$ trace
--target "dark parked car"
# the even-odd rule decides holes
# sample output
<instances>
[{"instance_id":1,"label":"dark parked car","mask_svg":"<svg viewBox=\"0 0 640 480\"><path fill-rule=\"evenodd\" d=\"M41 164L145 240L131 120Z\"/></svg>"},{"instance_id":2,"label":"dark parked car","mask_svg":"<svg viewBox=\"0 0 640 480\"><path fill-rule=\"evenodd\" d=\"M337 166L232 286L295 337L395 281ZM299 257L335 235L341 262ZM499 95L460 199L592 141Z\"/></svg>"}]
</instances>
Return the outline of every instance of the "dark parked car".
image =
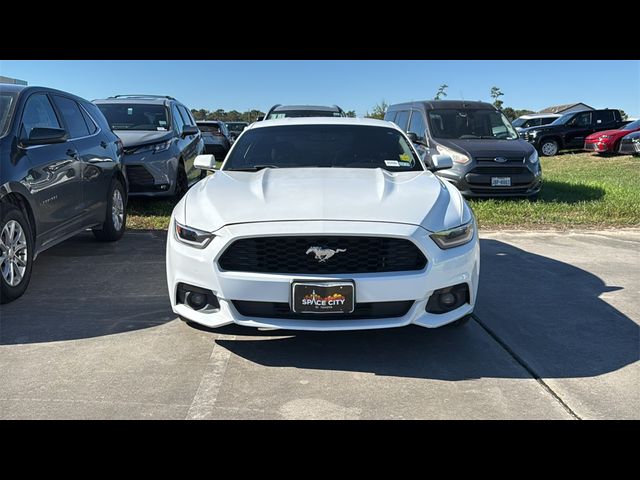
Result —
<instances>
[{"instance_id":1,"label":"dark parked car","mask_svg":"<svg viewBox=\"0 0 640 480\"><path fill-rule=\"evenodd\" d=\"M204 142L204 154L213 154L216 158L217 161L223 161L230 149L231 143L229 136L229 132L225 123L221 121L197 121L197 125L201 132Z\"/></svg>"},{"instance_id":2,"label":"dark parked car","mask_svg":"<svg viewBox=\"0 0 640 480\"><path fill-rule=\"evenodd\" d=\"M328 106L300 105L282 105L278 104L271 107L265 116L264 120L287 118L312 117L346 117L345 113L338 105Z\"/></svg>"},{"instance_id":3,"label":"dark parked car","mask_svg":"<svg viewBox=\"0 0 640 480\"><path fill-rule=\"evenodd\" d=\"M172 97L148 95L119 95L105 99L93 101L103 113L112 129L124 142L124 162L132 196L182 196L190 185L201 179L200 172L193 164L196 156L203 152L203 144L201 134L191 113L184 105Z\"/></svg>"},{"instance_id":4,"label":"dark parked car","mask_svg":"<svg viewBox=\"0 0 640 480\"><path fill-rule=\"evenodd\" d=\"M529 142L544 156L554 156L561 150L576 149L583 149L586 137L597 131L620 129L624 124L619 110L603 109L577 112L565 114L548 125L524 129L519 133L523 139Z\"/></svg>"},{"instance_id":5,"label":"dark parked car","mask_svg":"<svg viewBox=\"0 0 640 480\"><path fill-rule=\"evenodd\" d=\"M618 153L623 154L629 154L640 155L640 131L636 131L627 135L621 139L619 148Z\"/></svg>"},{"instance_id":6,"label":"dark parked car","mask_svg":"<svg viewBox=\"0 0 640 480\"><path fill-rule=\"evenodd\" d=\"M249 124L246 122L241 122L226 122L226 125L229 132L229 137L231 141L235 141L235 140L240 134Z\"/></svg>"},{"instance_id":7,"label":"dark parked car","mask_svg":"<svg viewBox=\"0 0 640 480\"><path fill-rule=\"evenodd\" d=\"M24 293L29 283L33 262L40 252L90 227L98 240L115 241L123 235L126 223L127 183L122 164L122 142L111 130L105 118L95 105L74 95L49 88L1 84L0 89L0 304L12 301Z\"/></svg>"},{"instance_id":8,"label":"dark parked car","mask_svg":"<svg viewBox=\"0 0 640 480\"><path fill-rule=\"evenodd\" d=\"M397 124L412 140L418 152L430 168L431 154L448 154L453 160L453 168L435 172L452 183L467 197L520 196L534 197L539 193L542 183L542 174L536 150L526 142L520 139L508 119L491 104L480 102L449 100L445 101L421 101L390 105L384 118Z\"/></svg>"}]
</instances>

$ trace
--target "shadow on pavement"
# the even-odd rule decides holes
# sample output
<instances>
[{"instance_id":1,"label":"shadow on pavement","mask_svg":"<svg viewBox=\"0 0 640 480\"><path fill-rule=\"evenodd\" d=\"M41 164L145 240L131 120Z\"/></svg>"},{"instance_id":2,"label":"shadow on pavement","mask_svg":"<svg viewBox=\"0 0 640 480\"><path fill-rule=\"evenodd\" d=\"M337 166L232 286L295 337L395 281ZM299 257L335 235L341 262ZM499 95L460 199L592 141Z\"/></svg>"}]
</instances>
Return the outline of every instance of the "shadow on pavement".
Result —
<instances>
[{"instance_id":1,"label":"shadow on pavement","mask_svg":"<svg viewBox=\"0 0 640 480\"><path fill-rule=\"evenodd\" d=\"M6 345L71 340L114 334L151 327L176 319L171 310L167 292L165 268L165 235L161 232L133 233L127 232L119 242L111 243L96 242L92 234L82 234L66 241L42 253L35 261L30 284L25 295L15 301L0 307L0 344Z\"/></svg>"},{"instance_id":2,"label":"shadow on pavement","mask_svg":"<svg viewBox=\"0 0 640 480\"><path fill-rule=\"evenodd\" d=\"M620 289L616 286L606 286L600 278L586 271L568 264L530 253L496 240L481 240L482 261L479 303L475 308L481 319L520 355L523 350L529 362L546 375L560 378L596 376L619 369L639 359L639 326L598 297L603 293ZM505 351L473 321L461 328L422 329L418 327L360 332L329 332L257 331L236 326L221 328L217 332L239 336L236 340L218 339L217 343L245 359L265 366L361 372L406 377L458 380L487 377L516 378L530 377L525 371L510 360Z\"/></svg>"}]
</instances>

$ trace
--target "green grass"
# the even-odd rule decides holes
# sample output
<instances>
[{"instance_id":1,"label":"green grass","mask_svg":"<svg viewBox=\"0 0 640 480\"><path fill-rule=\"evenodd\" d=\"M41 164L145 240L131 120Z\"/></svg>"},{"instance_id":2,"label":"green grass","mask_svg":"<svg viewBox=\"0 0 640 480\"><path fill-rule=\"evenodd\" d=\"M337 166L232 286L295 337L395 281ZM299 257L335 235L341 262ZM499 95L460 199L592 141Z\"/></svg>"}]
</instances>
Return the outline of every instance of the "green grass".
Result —
<instances>
[{"instance_id":1,"label":"green grass","mask_svg":"<svg viewBox=\"0 0 640 480\"><path fill-rule=\"evenodd\" d=\"M480 228L497 229L540 229L544 228L561 229L590 229L620 227L640 227L640 158L629 156L618 156L604 157L588 153L567 154L541 159L544 184L538 201L500 199L470 200L469 204L475 212Z\"/></svg>"},{"instance_id":2,"label":"green grass","mask_svg":"<svg viewBox=\"0 0 640 480\"><path fill-rule=\"evenodd\" d=\"M587 229L640 226L640 158L629 156L602 157L588 153L560 155L542 159L544 186L538 201L533 203L525 199L502 199L470 200L469 202L475 213L480 227L487 229ZM127 226L131 229L167 229L170 215L175 204L173 200L134 199L129 201Z\"/></svg>"}]
</instances>

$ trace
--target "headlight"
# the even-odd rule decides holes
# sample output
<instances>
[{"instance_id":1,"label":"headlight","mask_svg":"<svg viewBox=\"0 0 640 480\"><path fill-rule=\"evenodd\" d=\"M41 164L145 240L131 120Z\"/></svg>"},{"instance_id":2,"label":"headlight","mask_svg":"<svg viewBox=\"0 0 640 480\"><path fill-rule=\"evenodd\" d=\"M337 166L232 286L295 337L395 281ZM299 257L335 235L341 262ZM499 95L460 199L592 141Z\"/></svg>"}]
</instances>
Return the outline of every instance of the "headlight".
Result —
<instances>
[{"instance_id":1,"label":"headlight","mask_svg":"<svg viewBox=\"0 0 640 480\"><path fill-rule=\"evenodd\" d=\"M430 235L431 239L442 249L448 249L463 245L471 241L473 237L475 229L475 223L473 219L466 224L447 230L434 233Z\"/></svg>"},{"instance_id":2,"label":"headlight","mask_svg":"<svg viewBox=\"0 0 640 480\"><path fill-rule=\"evenodd\" d=\"M206 247L215 235L211 233L182 225L176 221L174 221L175 225L175 232L176 238L179 242L201 249Z\"/></svg>"},{"instance_id":3,"label":"headlight","mask_svg":"<svg viewBox=\"0 0 640 480\"><path fill-rule=\"evenodd\" d=\"M600 138L598 139L603 140L608 139L612 137L609 135L602 135L598 137Z\"/></svg>"},{"instance_id":4,"label":"headlight","mask_svg":"<svg viewBox=\"0 0 640 480\"><path fill-rule=\"evenodd\" d=\"M153 145L152 150L153 148L153 154L165 151L169 149L171 145L171 140L164 142Z\"/></svg>"},{"instance_id":5,"label":"headlight","mask_svg":"<svg viewBox=\"0 0 640 480\"><path fill-rule=\"evenodd\" d=\"M469 157L456 151L440 145L437 145L436 150L437 148L438 153L445 155L449 155L455 163L464 164L469 163L470 161Z\"/></svg>"},{"instance_id":6,"label":"headlight","mask_svg":"<svg viewBox=\"0 0 640 480\"><path fill-rule=\"evenodd\" d=\"M537 163L539 160L538 152L534 149L533 153L529 156L528 161L533 164Z\"/></svg>"}]
</instances>

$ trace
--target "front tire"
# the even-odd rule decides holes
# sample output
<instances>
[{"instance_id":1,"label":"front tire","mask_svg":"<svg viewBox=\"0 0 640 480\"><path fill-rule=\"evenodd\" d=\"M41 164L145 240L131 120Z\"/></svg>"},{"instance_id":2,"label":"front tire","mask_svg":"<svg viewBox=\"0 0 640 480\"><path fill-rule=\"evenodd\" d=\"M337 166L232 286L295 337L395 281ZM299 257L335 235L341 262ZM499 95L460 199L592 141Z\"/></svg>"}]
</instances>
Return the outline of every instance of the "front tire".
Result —
<instances>
[{"instance_id":1,"label":"front tire","mask_svg":"<svg viewBox=\"0 0 640 480\"><path fill-rule=\"evenodd\" d=\"M559 146L557 141L552 139L545 139L541 141L540 148L540 153L544 156L555 156L559 150Z\"/></svg>"},{"instance_id":2,"label":"front tire","mask_svg":"<svg viewBox=\"0 0 640 480\"><path fill-rule=\"evenodd\" d=\"M99 241L111 242L119 240L122 236L126 227L126 195L122 184L118 179L113 179L108 192L105 219L101 229L94 229L93 234Z\"/></svg>"},{"instance_id":3,"label":"front tire","mask_svg":"<svg viewBox=\"0 0 640 480\"><path fill-rule=\"evenodd\" d=\"M0 204L0 304L8 303L20 297L25 292L30 280L33 261L33 237L31 228L22 211L11 204Z\"/></svg>"}]
</instances>

